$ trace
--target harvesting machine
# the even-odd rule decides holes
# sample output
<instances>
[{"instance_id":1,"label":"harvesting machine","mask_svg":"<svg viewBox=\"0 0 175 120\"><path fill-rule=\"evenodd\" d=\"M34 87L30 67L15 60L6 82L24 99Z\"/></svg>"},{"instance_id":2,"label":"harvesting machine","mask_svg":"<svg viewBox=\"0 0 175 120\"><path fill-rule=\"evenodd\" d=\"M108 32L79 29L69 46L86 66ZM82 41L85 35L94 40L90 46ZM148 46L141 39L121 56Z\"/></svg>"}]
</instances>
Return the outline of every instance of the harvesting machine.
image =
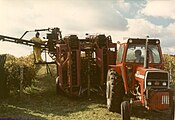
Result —
<instances>
[{"instance_id":1,"label":"harvesting machine","mask_svg":"<svg viewBox=\"0 0 175 120\"><path fill-rule=\"evenodd\" d=\"M19 38L10 37L8 36L0 35L0 40L20 44L31 46L40 45L42 50L49 54L49 55L55 62L49 62L35 63L38 64L50 64L54 63L57 67L57 73L58 77L56 79L56 89L57 93L63 92L70 96L81 96L85 94L89 96L93 92L103 95L105 94L106 82L106 76L109 64L115 64L116 54L117 48L117 44L112 42L111 36L105 36L104 34L92 35L87 35L85 39L78 39L77 35L73 35L65 36L63 39L59 28L49 28L47 29L39 29L27 31ZM47 32L46 37L47 41L44 43L39 43L28 40L22 38L29 32L40 32L42 31Z\"/></svg>"},{"instance_id":2,"label":"harvesting machine","mask_svg":"<svg viewBox=\"0 0 175 120\"><path fill-rule=\"evenodd\" d=\"M56 62L58 70L58 76L56 80L57 91L63 91L69 95L74 96L80 96L86 94L87 94L89 97L91 92L95 92L104 95L105 91L106 83L106 76L108 68L108 65L113 64L115 64L116 55L117 47L116 43L112 43L111 37L110 36L106 37L105 35L102 34L98 35L89 35L84 39L80 39L75 35L65 36L61 44L57 44L56 47Z\"/></svg>"}]
</instances>

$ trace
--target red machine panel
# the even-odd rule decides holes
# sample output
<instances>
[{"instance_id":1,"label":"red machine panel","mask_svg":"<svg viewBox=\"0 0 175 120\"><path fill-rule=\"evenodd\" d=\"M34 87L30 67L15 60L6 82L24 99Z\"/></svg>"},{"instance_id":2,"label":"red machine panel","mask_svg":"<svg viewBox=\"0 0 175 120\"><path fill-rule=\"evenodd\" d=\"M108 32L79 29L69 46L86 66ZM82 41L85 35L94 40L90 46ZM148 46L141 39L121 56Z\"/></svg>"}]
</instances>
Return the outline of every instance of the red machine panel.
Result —
<instances>
[{"instance_id":1,"label":"red machine panel","mask_svg":"<svg viewBox=\"0 0 175 120\"><path fill-rule=\"evenodd\" d=\"M158 91L160 92L154 91L152 91L149 95L149 99L150 97L149 101L148 106L149 104L149 109L154 110L158 109L159 110L164 110L169 108L170 106L170 97L169 92L162 92Z\"/></svg>"}]
</instances>

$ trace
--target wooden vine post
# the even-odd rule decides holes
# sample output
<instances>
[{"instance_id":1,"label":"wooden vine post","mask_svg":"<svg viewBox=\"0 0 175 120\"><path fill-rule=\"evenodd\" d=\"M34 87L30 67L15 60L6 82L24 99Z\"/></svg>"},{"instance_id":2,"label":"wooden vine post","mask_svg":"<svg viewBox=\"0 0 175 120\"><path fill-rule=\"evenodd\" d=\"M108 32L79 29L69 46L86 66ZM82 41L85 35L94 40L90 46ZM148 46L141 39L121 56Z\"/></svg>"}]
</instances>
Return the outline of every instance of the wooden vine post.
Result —
<instances>
[{"instance_id":1,"label":"wooden vine post","mask_svg":"<svg viewBox=\"0 0 175 120\"><path fill-rule=\"evenodd\" d=\"M24 72L24 66L22 64L20 67L20 98L22 98L23 94L23 86Z\"/></svg>"}]
</instances>

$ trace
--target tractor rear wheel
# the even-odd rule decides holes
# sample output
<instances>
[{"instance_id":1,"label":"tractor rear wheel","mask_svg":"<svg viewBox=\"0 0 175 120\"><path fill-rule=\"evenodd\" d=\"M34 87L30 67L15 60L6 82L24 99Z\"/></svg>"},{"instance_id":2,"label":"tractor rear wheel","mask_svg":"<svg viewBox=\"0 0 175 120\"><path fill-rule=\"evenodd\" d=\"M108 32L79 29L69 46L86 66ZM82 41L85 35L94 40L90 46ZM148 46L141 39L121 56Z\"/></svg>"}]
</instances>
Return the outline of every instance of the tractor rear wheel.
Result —
<instances>
[{"instance_id":1,"label":"tractor rear wheel","mask_svg":"<svg viewBox=\"0 0 175 120\"><path fill-rule=\"evenodd\" d=\"M172 98L172 100L171 113L171 120L175 120L175 102Z\"/></svg>"},{"instance_id":2,"label":"tractor rear wheel","mask_svg":"<svg viewBox=\"0 0 175 120\"><path fill-rule=\"evenodd\" d=\"M121 104L121 112L122 120L130 120L130 106L129 101L123 101Z\"/></svg>"},{"instance_id":3,"label":"tractor rear wheel","mask_svg":"<svg viewBox=\"0 0 175 120\"><path fill-rule=\"evenodd\" d=\"M107 82L106 86L107 84L106 93L107 103L107 107L109 111L116 112L120 113L121 105L122 99L123 101L124 92L124 88L122 78L118 75L114 69L109 69L111 70L108 70L107 78Z\"/></svg>"}]
</instances>

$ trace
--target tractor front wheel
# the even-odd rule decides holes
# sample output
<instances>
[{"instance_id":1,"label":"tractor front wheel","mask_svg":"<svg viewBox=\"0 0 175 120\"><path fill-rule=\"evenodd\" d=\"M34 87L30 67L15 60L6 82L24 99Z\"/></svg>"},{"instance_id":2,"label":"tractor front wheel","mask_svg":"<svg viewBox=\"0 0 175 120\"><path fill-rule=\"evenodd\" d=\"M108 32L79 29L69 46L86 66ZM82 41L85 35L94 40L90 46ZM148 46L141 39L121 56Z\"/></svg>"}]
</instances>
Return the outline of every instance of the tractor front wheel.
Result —
<instances>
[{"instance_id":1,"label":"tractor front wheel","mask_svg":"<svg viewBox=\"0 0 175 120\"><path fill-rule=\"evenodd\" d=\"M121 104L121 112L122 120L130 120L130 106L129 101L123 101Z\"/></svg>"},{"instance_id":2,"label":"tractor front wheel","mask_svg":"<svg viewBox=\"0 0 175 120\"><path fill-rule=\"evenodd\" d=\"M121 103L123 99L124 93L124 89L123 82L121 78L115 71L116 70L111 69L109 71L108 69L107 80L106 86L107 84L106 93L107 103L107 107L109 111L116 112L120 113Z\"/></svg>"},{"instance_id":3,"label":"tractor front wheel","mask_svg":"<svg viewBox=\"0 0 175 120\"><path fill-rule=\"evenodd\" d=\"M56 93L58 96L61 92L61 90L59 84L59 75L56 79Z\"/></svg>"},{"instance_id":4,"label":"tractor front wheel","mask_svg":"<svg viewBox=\"0 0 175 120\"><path fill-rule=\"evenodd\" d=\"M171 120L175 120L175 101L173 99L171 109Z\"/></svg>"}]
</instances>

